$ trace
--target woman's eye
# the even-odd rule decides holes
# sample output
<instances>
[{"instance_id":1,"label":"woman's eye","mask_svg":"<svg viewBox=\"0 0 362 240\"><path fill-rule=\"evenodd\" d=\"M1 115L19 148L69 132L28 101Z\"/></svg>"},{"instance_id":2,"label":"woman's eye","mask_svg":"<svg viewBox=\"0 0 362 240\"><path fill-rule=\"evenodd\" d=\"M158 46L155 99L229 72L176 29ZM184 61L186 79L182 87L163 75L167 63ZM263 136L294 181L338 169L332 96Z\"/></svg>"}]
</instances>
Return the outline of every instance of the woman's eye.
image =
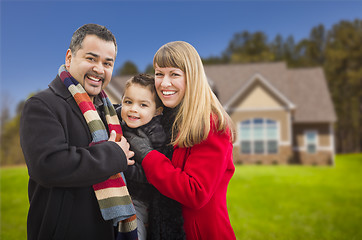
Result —
<instances>
[{"instance_id":1,"label":"woman's eye","mask_svg":"<svg viewBox=\"0 0 362 240\"><path fill-rule=\"evenodd\" d=\"M163 74L161 73L155 73L155 76L163 76Z\"/></svg>"}]
</instances>

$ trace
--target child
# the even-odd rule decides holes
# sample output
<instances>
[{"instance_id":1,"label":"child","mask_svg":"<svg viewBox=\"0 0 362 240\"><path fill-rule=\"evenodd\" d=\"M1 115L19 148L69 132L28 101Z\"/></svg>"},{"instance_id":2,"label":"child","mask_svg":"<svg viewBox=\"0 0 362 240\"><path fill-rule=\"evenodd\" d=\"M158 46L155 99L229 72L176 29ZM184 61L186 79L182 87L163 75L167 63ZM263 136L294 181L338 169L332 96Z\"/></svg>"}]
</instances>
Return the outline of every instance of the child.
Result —
<instances>
[{"instance_id":1,"label":"child","mask_svg":"<svg viewBox=\"0 0 362 240\"><path fill-rule=\"evenodd\" d=\"M166 136L160 122L163 109L163 105L156 92L154 84L154 79L152 76L145 74L140 74L133 77L126 82L125 89L122 101L122 106L116 109L118 116L120 112L122 123L122 128L124 132L136 132L141 129L149 138L154 148L162 152L162 149L165 144ZM130 167L124 172L127 182L128 189L131 195L136 210L138 229L138 235L139 239L146 239L147 235L148 213L148 207L153 194L155 190L153 186L148 183L141 165L139 165Z\"/></svg>"}]
</instances>

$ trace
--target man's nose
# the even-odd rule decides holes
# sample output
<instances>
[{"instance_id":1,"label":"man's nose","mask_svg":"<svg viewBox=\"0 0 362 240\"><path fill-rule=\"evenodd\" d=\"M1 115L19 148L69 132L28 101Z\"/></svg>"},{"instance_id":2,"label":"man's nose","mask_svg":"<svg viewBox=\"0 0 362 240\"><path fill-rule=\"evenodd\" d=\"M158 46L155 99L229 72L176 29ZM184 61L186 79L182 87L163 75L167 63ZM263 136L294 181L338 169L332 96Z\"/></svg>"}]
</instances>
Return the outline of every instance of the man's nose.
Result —
<instances>
[{"instance_id":1,"label":"man's nose","mask_svg":"<svg viewBox=\"0 0 362 240\"><path fill-rule=\"evenodd\" d=\"M93 71L96 72L96 73L101 75L104 74L104 67L102 63L101 62L97 62L93 67Z\"/></svg>"}]
</instances>

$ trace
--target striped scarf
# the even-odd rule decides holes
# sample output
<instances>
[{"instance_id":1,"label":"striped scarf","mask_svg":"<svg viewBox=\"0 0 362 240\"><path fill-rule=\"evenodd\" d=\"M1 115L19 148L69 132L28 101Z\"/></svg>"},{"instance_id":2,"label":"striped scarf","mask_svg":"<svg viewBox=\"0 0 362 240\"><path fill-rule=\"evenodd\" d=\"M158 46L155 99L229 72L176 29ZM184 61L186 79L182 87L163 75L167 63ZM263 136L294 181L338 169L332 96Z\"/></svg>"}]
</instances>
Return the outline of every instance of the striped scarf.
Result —
<instances>
[{"instance_id":1,"label":"striped scarf","mask_svg":"<svg viewBox=\"0 0 362 240\"><path fill-rule=\"evenodd\" d=\"M102 215L105 220L113 220L114 226L118 226L117 240L129 239L131 240L138 239L137 230L137 221L133 204L124 180L123 173L119 173L112 176L104 182L93 185L93 187ZM104 142L108 140L108 133L102 121L89 96L85 91L81 84L72 77L66 69L64 64L59 69L58 74L63 82L70 92L78 105L89 127L92 136L92 140L90 146ZM116 141L119 141L122 135L122 130L115 109L104 91L102 90L99 95L103 102L106 120L108 125L109 131L116 130Z\"/></svg>"}]
</instances>

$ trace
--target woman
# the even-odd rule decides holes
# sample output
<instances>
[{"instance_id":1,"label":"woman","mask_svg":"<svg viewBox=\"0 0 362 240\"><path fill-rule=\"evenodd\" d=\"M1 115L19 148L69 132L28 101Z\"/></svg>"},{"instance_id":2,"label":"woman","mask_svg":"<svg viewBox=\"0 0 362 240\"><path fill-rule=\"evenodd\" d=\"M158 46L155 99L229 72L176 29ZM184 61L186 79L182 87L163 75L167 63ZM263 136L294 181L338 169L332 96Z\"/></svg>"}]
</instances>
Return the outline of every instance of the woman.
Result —
<instances>
[{"instance_id":1,"label":"woman","mask_svg":"<svg viewBox=\"0 0 362 240\"><path fill-rule=\"evenodd\" d=\"M128 136L128 140L136 156L136 160L141 163L149 182L153 185L164 195L181 203L184 222L184 228L187 239L236 239L229 219L226 202L227 186L235 170L232 158L232 149L233 131L231 119L222 107L208 84L201 60L197 52L190 44L180 41L168 43L161 47L154 56L153 64L155 69L155 85L157 93L169 112L165 111L164 121L170 121L165 117L174 116L170 130L170 135L173 152L171 161L164 155L153 149L147 138L144 134Z\"/></svg>"}]
</instances>

